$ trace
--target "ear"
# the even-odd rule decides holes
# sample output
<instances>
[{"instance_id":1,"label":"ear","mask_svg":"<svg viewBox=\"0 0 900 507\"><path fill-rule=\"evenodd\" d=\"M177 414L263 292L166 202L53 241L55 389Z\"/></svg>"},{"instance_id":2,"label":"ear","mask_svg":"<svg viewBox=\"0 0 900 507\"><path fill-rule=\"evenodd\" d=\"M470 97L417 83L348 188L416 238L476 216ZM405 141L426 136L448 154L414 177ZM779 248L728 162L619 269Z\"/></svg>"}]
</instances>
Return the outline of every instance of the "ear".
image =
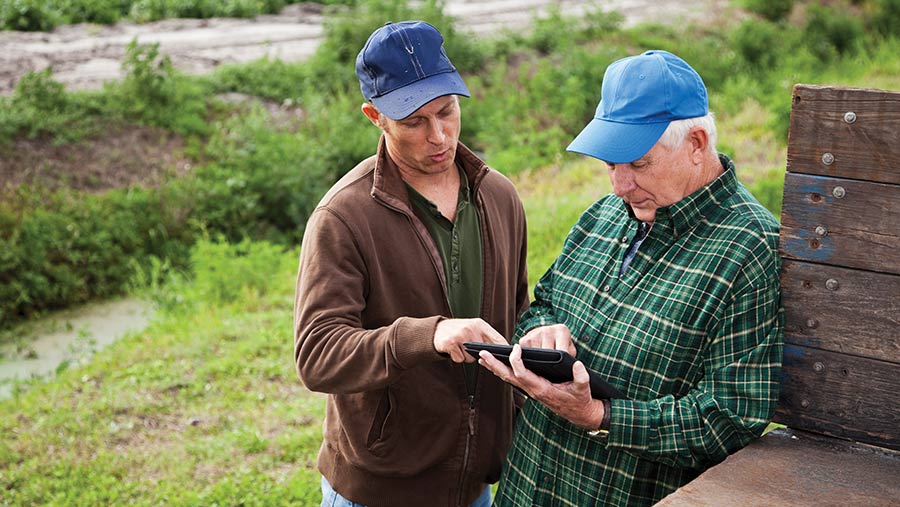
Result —
<instances>
[{"instance_id":1,"label":"ear","mask_svg":"<svg viewBox=\"0 0 900 507\"><path fill-rule=\"evenodd\" d=\"M701 127L695 126L689 131L687 140L690 144L690 150L691 159L695 164L699 164L705 160L709 146L709 139L707 131Z\"/></svg>"},{"instance_id":2,"label":"ear","mask_svg":"<svg viewBox=\"0 0 900 507\"><path fill-rule=\"evenodd\" d=\"M381 128L381 120L380 118L381 114L378 110L373 104L369 102L362 103L361 109L365 116L377 127Z\"/></svg>"}]
</instances>

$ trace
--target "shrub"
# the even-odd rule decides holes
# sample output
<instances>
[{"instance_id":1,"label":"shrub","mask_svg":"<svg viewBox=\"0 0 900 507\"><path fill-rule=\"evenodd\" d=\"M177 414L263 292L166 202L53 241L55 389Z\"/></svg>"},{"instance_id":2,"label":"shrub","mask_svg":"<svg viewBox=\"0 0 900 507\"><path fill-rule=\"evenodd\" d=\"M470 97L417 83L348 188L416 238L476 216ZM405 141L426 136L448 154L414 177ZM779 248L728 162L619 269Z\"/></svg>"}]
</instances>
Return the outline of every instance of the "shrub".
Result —
<instances>
[{"instance_id":1,"label":"shrub","mask_svg":"<svg viewBox=\"0 0 900 507\"><path fill-rule=\"evenodd\" d=\"M272 129L270 117L261 107L248 114L225 120L209 142L208 152L216 157L216 162L198 170L195 192L196 216L209 230L219 232L234 242L246 236L276 240L299 241L309 214L322 195L338 177L375 151L379 131L364 119L358 108L360 100L353 91L328 99L317 100L308 99L303 103L309 112L302 129L294 133Z\"/></svg>"},{"instance_id":2,"label":"shrub","mask_svg":"<svg viewBox=\"0 0 900 507\"><path fill-rule=\"evenodd\" d=\"M860 18L849 16L833 7L826 7L815 3L809 6L808 17L804 30L804 37L811 52L821 60L826 62L847 54L856 53L857 45L864 35L864 27Z\"/></svg>"},{"instance_id":3,"label":"shrub","mask_svg":"<svg viewBox=\"0 0 900 507\"><path fill-rule=\"evenodd\" d=\"M760 16L769 21L779 21L785 18L791 11L795 0L742 0L742 4L747 10Z\"/></svg>"},{"instance_id":4,"label":"shrub","mask_svg":"<svg viewBox=\"0 0 900 507\"><path fill-rule=\"evenodd\" d=\"M127 120L168 129L184 135L197 135L209 132L204 116L207 107L198 84L187 79L175 70L169 57L159 53L159 44L140 45L135 38L128 46L122 65L125 75L121 83L106 84L107 100L104 107L110 112Z\"/></svg>"},{"instance_id":5,"label":"shrub","mask_svg":"<svg viewBox=\"0 0 900 507\"><path fill-rule=\"evenodd\" d=\"M58 24L58 14L47 6L47 3L39 0L6 0L0 4L0 29L7 30L34 31L50 31Z\"/></svg>"},{"instance_id":6,"label":"shrub","mask_svg":"<svg viewBox=\"0 0 900 507\"><path fill-rule=\"evenodd\" d=\"M56 0L53 3L59 11L64 19L65 23L76 23L87 22L103 24L111 24L116 22L128 14L130 4L132 0Z\"/></svg>"},{"instance_id":7,"label":"shrub","mask_svg":"<svg viewBox=\"0 0 900 507\"><path fill-rule=\"evenodd\" d=\"M780 55L779 46L783 41L783 28L768 21L748 20L741 24L732 36L732 44L749 69L756 71L767 71L775 66Z\"/></svg>"},{"instance_id":8,"label":"shrub","mask_svg":"<svg viewBox=\"0 0 900 507\"><path fill-rule=\"evenodd\" d=\"M15 194L8 196L0 213L3 225L0 241L0 284L3 288L0 300L0 326L41 311L85 302L93 298L111 296L121 292L133 274L132 264L145 265L149 256L170 259L172 263L183 265L187 246L193 237L183 214L179 213L165 192L137 188L120 190L97 196L66 192L49 194L41 189L22 187Z\"/></svg>"},{"instance_id":9,"label":"shrub","mask_svg":"<svg viewBox=\"0 0 900 507\"><path fill-rule=\"evenodd\" d=\"M871 16L869 23L872 28L883 37L897 37L900 33L900 0L873 0L874 10Z\"/></svg>"},{"instance_id":10,"label":"shrub","mask_svg":"<svg viewBox=\"0 0 900 507\"><path fill-rule=\"evenodd\" d=\"M196 291L196 298L201 301L216 304L225 304L237 301L245 291L264 293L272 286L271 280L272 276L285 272L285 263L295 264L296 260L284 255L285 250L283 246L261 241L243 240L235 244L230 244L221 237L212 241L205 239L197 242L191 252L191 271L193 275L192 289Z\"/></svg>"},{"instance_id":11,"label":"shrub","mask_svg":"<svg viewBox=\"0 0 900 507\"><path fill-rule=\"evenodd\" d=\"M35 138L45 136L57 144L64 144L74 142L100 131L100 127L96 121L101 109L97 94L83 93L66 93L62 84L53 80L52 73L49 68L42 71L26 73L19 81L11 97L0 97L0 145L6 144L19 135Z\"/></svg>"}]
</instances>

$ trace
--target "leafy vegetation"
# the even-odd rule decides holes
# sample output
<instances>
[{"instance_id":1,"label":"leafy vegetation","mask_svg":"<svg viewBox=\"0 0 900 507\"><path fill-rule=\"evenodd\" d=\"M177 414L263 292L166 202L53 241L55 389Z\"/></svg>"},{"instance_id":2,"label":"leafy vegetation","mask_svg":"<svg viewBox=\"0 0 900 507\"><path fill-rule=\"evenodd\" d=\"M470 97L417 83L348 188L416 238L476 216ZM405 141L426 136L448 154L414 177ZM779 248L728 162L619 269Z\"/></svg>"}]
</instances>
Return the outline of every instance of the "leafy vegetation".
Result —
<instances>
[{"instance_id":1,"label":"leafy vegetation","mask_svg":"<svg viewBox=\"0 0 900 507\"><path fill-rule=\"evenodd\" d=\"M252 17L263 14L277 13L287 5L298 2L287 0L7 0L0 4L0 30L39 31L48 31L59 25L83 23L111 24L124 19L140 22L148 22L171 18ZM323 4L356 4L355 0L319 0Z\"/></svg>"},{"instance_id":2,"label":"leafy vegetation","mask_svg":"<svg viewBox=\"0 0 900 507\"><path fill-rule=\"evenodd\" d=\"M793 2L783 15L764 14L721 29L698 28L685 38L684 29L665 26L621 28L621 15L599 11L572 20L555 11L524 33L505 33L492 39L475 39L457 29L435 0L411 6L400 0L372 0L329 18L323 44L309 61L294 64L269 59L223 67L205 77L188 77L178 72L156 46L130 45L122 64L126 78L97 92L66 92L49 71L25 75L11 97L0 97L0 153L13 149L18 138L65 145L99 137L117 125L147 125L181 136L193 168L188 175L170 178L157 187L122 189L93 195L75 190L51 191L37 184L5 190L0 212L0 278L5 296L0 300L0 328L50 309L120 293L128 287L133 265L145 266L142 278L153 278L150 267L164 264L186 270L189 246L202 234L220 235L235 243L247 237L297 245L312 206L339 175L372 153L379 132L358 114L360 97L353 68L354 56L371 31L385 19L425 18L443 30L448 51L465 76L473 97L463 101L463 142L483 154L491 165L511 176L575 161L564 150L570 140L593 115L603 69L615 59L650 48L664 48L683 56L704 76L721 131L720 148L736 160L740 176L775 213L779 212L792 84L799 82L899 88L896 21L900 17L897 0L826 4Z\"/></svg>"}]
</instances>

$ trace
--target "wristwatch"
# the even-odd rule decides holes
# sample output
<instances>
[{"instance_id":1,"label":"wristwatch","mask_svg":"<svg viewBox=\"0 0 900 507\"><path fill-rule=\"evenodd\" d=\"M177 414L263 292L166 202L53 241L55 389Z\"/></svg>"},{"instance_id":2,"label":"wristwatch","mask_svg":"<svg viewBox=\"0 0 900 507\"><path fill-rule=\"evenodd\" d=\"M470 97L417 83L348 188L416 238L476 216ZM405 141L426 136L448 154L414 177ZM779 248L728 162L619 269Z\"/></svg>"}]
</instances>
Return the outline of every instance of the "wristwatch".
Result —
<instances>
[{"instance_id":1,"label":"wristwatch","mask_svg":"<svg viewBox=\"0 0 900 507\"><path fill-rule=\"evenodd\" d=\"M604 408L604 414L599 428L595 430L588 431L588 435L592 437L605 437L609 435L611 402L607 399L601 400Z\"/></svg>"}]
</instances>

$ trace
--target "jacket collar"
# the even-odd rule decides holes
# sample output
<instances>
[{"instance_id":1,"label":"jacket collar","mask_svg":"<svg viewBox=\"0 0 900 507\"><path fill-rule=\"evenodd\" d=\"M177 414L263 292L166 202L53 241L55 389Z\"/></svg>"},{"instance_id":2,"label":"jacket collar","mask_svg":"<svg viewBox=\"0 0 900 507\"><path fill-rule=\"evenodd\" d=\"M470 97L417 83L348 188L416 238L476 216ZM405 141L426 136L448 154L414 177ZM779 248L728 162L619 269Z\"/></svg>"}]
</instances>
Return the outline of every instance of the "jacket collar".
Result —
<instances>
[{"instance_id":1,"label":"jacket collar","mask_svg":"<svg viewBox=\"0 0 900 507\"><path fill-rule=\"evenodd\" d=\"M371 195L390 205L411 213L411 205L407 189L398 167L388 153L385 138L383 134L379 141L376 157ZM455 161L466 176L471 195L475 197L479 185L489 170L488 166L476 155L462 143L458 141Z\"/></svg>"}]
</instances>

